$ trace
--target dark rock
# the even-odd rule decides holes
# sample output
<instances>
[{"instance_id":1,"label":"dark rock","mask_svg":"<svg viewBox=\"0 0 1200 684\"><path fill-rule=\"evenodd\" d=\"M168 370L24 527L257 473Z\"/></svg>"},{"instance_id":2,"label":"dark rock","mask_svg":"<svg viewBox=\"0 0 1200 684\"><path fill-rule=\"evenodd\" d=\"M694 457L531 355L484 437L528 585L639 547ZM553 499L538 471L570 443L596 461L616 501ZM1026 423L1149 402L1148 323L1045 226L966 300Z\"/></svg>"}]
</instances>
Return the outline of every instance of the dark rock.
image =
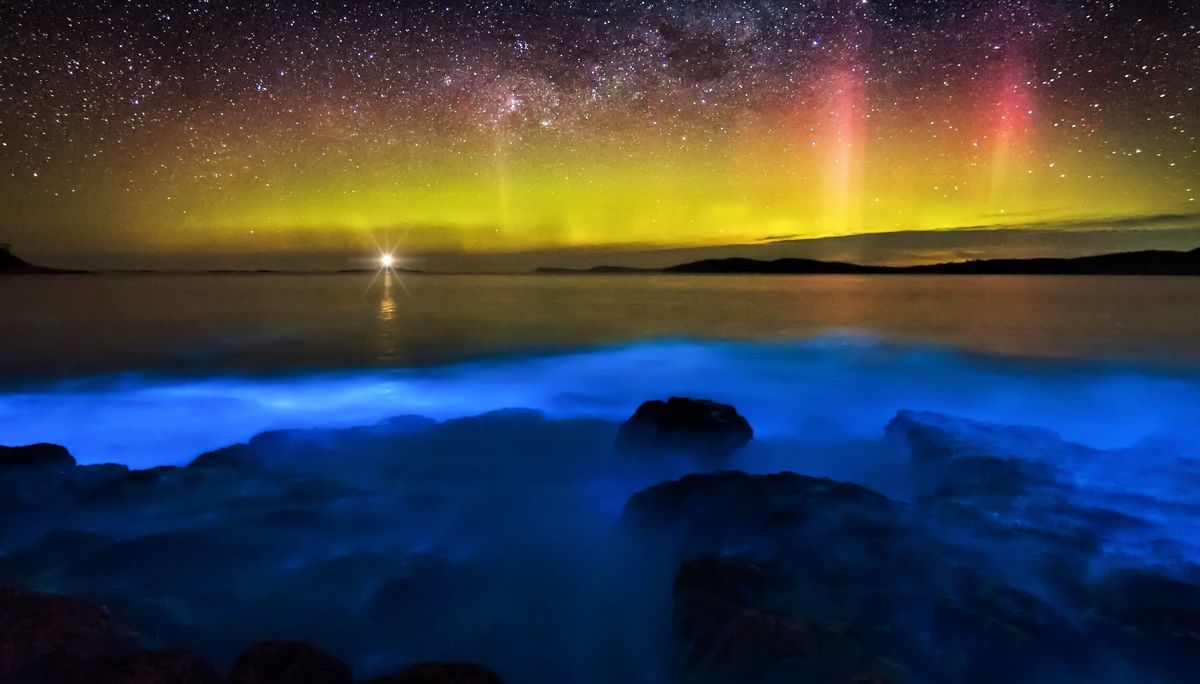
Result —
<instances>
[{"instance_id":1,"label":"dark rock","mask_svg":"<svg viewBox=\"0 0 1200 684\"><path fill-rule=\"evenodd\" d=\"M82 466L77 466L72 472L72 481L77 490L82 491L98 488L116 481L124 480L131 472L126 465L108 463Z\"/></svg>"},{"instance_id":2,"label":"dark rock","mask_svg":"<svg viewBox=\"0 0 1200 684\"><path fill-rule=\"evenodd\" d=\"M113 620L106 609L62 596L29 592L17 589L0 587L0 681L9 684L68 681L86 671L87 664L100 658L117 656L129 650L133 643L132 633Z\"/></svg>"},{"instance_id":3,"label":"dark rock","mask_svg":"<svg viewBox=\"0 0 1200 684\"><path fill-rule=\"evenodd\" d=\"M85 480L72 476L71 484L78 498L78 503L93 507L102 506L143 505L160 505L172 508L184 507L190 501L220 493L223 485L244 474L216 469L193 469L174 466L160 466L151 468L128 470L122 473L115 466L103 473L97 473Z\"/></svg>"},{"instance_id":4,"label":"dark rock","mask_svg":"<svg viewBox=\"0 0 1200 684\"><path fill-rule=\"evenodd\" d=\"M993 425L927 412L901 410L884 429L888 439L908 454L917 491L943 499L968 499L972 502L1007 505L1024 494L1034 481L1052 480L1052 469L1044 463L1036 464L1027 459L1047 444L1058 444L1062 440L1054 433L1038 428Z\"/></svg>"},{"instance_id":5,"label":"dark rock","mask_svg":"<svg viewBox=\"0 0 1200 684\"><path fill-rule=\"evenodd\" d=\"M367 684L503 684L501 679L490 670L480 665L469 663L428 662L414 665L397 674L368 680Z\"/></svg>"},{"instance_id":6,"label":"dark rock","mask_svg":"<svg viewBox=\"0 0 1200 684\"><path fill-rule=\"evenodd\" d=\"M940 557L941 547L907 526L907 509L877 493L856 485L792 474L754 475L730 471L688 476L641 491L628 501L620 522L624 532L647 542L644 552L648 565L655 559L721 557L730 549L740 550L737 559L708 559L685 563L676 575L674 589L676 630L682 640L686 667L703 680L730 682L800 681L840 683L863 677L891 677L867 636L887 645L888 654L906 647L888 635L863 633L884 630L893 611L933 590L937 578L919 559Z\"/></svg>"},{"instance_id":7,"label":"dark rock","mask_svg":"<svg viewBox=\"0 0 1200 684\"><path fill-rule=\"evenodd\" d=\"M683 565L674 583L676 630L683 641L686 667L703 678L729 682L792 681L841 683L875 677L888 682L884 669L868 657L854 629L845 624L809 620L761 609L757 605L766 582L762 569L752 564L726 560L703 559Z\"/></svg>"},{"instance_id":8,"label":"dark rock","mask_svg":"<svg viewBox=\"0 0 1200 684\"><path fill-rule=\"evenodd\" d=\"M1200 577L1181 578L1168 576L1149 570L1119 570L1101 577L1091 588L1091 609L1096 616L1116 626L1120 633L1134 637L1129 649L1151 664L1194 668L1200 665Z\"/></svg>"},{"instance_id":9,"label":"dark rock","mask_svg":"<svg viewBox=\"0 0 1200 684\"><path fill-rule=\"evenodd\" d=\"M425 615L441 610L465 587L484 579L468 572L451 562L439 557L419 554L408 559L403 574L383 582L372 598L369 614L373 623L391 626L399 630L414 615ZM429 631L433 628L426 625L425 630Z\"/></svg>"},{"instance_id":10,"label":"dark rock","mask_svg":"<svg viewBox=\"0 0 1200 684\"><path fill-rule=\"evenodd\" d=\"M11 551L0 558L0 576L31 580L44 572L51 572L66 563L73 562L113 542L112 538L106 535L90 532L71 530L56 530L47 534L33 544Z\"/></svg>"},{"instance_id":11,"label":"dark rock","mask_svg":"<svg viewBox=\"0 0 1200 684\"><path fill-rule=\"evenodd\" d=\"M194 654L177 650L141 651L118 658L102 660L79 684L143 684L219 684L221 679L209 664Z\"/></svg>"},{"instance_id":12,"label":"dark rock","mask_svg":"<svg viewBox=\"0 0 1200 684\"><path fill-rule=\"evenodd\" d=\"M1028 681L1036 679L1037 673L1057 669L1082 670L1087 661L1079 655L1086 652L1086 640L1072 624L1045 602L1024 591L1010 587L989 585L970 577L955 592L947 592L936 601L932 617L930 633L938 647L942 661L969 681Z\"/></svg>"},{"instance_id":13,"label":"dark rock","mask_svg":"<svg viewBox=\"0 0 1200 684\"><path fill-rule=\"evenodd\" d=\"M65 471L75 466L76 462L67 449L58 445L41 443L32 445L15 447L0 446L0 468L11 467L28 467L43 468L58 471Z\"/></svg>"},{"instance_id":14,"label":"dark rock","mask_svg":"<svg viewBox=\"0 0 1200 684\"><path fill-rule=\"evenodd\" d=\"M263 642L250 647L238 657L228 678L229 684L350 684L353 680L351 668L332 656L308 644L297 642Z\"/></svg>"},{"instance_id":15,"label":"dark rock","mask_svg":"<svg viewBox=\"0 0 1200 684\"><path fill-rule=\"evenodd\" d=\"M676 628L684 644L684 663L703 680L730 682L806 681L811 682L883 681L894 679L901 668L918 673L915 681L934 681L955 675L940 669L939 654L921 639L934 603L948 588L948 580L962 563L979 561L959 552L926 529L910 507L856 485L786 473L768 475L723 472L688 476L643 490L630 499L621 517L621 531L640 543L645 567L673 559L723 558L736 549L736 559L685 563L675 579Z\"/></svg>"},{"instance_id":16,"label":"dark rock","mask_svg":"<svg viewBox=\"0 0 1200 684\"><path fill-rule=\"evenodd\" d=\"M767 579L763 569L751 563L735 562L719 559L701 559L684 564L675 578L674 591L676 598L696 592L710 595L717 599L737 604L745 604L756 602L767 584Z\"/></svg>"},{"instance_id":17,"label":"dark rock","mask_svg":"<svg viewBox=\"0 0 1200 684\"><path fill-rule=\"evenodd\" d=\"M643 403L621 427L618 433L615 446L619 452L638 454L665 452L684 453L695 457L709 467L720 467L727 463L732 454L752 439L753 431L747 420L731 406L711 401L672 397L665 402L656 400Z\"/></svg>"},{"instance_id":18,"label":"dark rock","mask_svg":"<svg viewBox=\"0 0 1200 684\"><path fill-rule=\"evenodd\" d=\"M1058 484L1054 467L1041 462L1002 458L969 456L949 460L938 469L936 482L932 482L932 496L942 499L958 499L987 504L989 508L999 508L1008 506L1023 496L1049 488L1057 488Z\"/></svg>"},{"instance_id":19,"label":"dark rock","mask_svg":"<svg viewBox=\"0 0 1200 684\"><path fill-rule=\"evenodd\" d=\"M194 468L224 468L242 471L258 472L264 469L253 457L249 445L245 444L235 444L230 446L201 454L191 461L187 467Z\"/></svg>"},{"instance_id":20,"label":"dark rock","mask_svg":"<svg viewBox=\"0 0 1200 684\"><path fill-rule=\"evenodd\" d=\"M170 606L178 611L196 610L215 601L233 600L240 595L237 590L250 577L266 572L269 554L265 544L255 545L228 540L227 536L195 531L158 533L117 541L94 551L62 568L60 577L82 591L99 592L109 587L127 584L137 587L134 597L140 600L156 597L171 597Z\"/></svg>"},{"instance_id":21,"label":"dark rock","mask_svg":"<svg viewBox=\"0 0 1200 684\"><path fill-rule=\"evenodd\" d=\"M652 537L657 551L666 554L681 553L684 558L720 554L724 548L752 547L761 541L766 548L775 548L779 537L784 536L797 544L812 541L793 533L808 530L832 541L852 539L851 534L870 533L868 521L886 522L900 517L901 513L885 496L861 486L786 472L770 475L751 475L738 471L724 471L715 473L693 474L674 481L664 482L637 493L627 503L621 517L621 526L628 531ZM853 539L855 544L861 544L864 539Z\"/></svg>"},{"instance_id":22,"label":"dark rock","mask_svg":"<svg viewBox=\"0 0 1200 684\"><path fill-rule=\"evenodd\" d=\"M884 430L889 439L905 448L915 464L925 466L965 457L1050 460L1058 463L1094 457L1098 452L1082 445L1066 441L1057 433L1040 427L1020 425L998 425L923 411L900 410Z\"/></svg>"},{"instance_id":23,"label":"dark rock","mask_svg":"<svg viewBox=\"0 0 1200 684\"><path fill-rule=\"evenodd\" d=\"M151 468L138 470L130 470L126 478L125 482L131 485L140 486L149 486L157 484L165 480L175 473L179 472L179 468L175 466L159 466Z\"/></svg>"}]
</instances>

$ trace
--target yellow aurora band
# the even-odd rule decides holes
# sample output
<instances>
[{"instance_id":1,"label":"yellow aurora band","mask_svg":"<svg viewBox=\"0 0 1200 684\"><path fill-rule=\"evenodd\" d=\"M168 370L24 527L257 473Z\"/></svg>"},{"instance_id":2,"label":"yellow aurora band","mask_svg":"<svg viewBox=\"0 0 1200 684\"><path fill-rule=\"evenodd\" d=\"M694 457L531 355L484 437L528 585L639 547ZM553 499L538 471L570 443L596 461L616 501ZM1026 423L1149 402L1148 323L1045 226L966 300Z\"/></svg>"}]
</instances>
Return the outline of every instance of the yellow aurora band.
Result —
<instances>
[{"instance_id":1,"label":"yellow aurora band","mask_svg":"<svg viewBox=\"0 0 1200 684\"><path fill-rule=\"evenodd\" d=\"M167 179L148 195L172 198L145 202L143 221L172 226L147 237L187 243L192 235L241 241L251 234L403 232L406 248L514 249L607 244L727 244L780 236L808 237L906 229L941 229L980 225L1022 225L1073 218L1134 216L1195 209L1186 170L1132 148L1122 153L1078 147L1074 139L1026 108L1029 96L1015 93L977 127L956 125L949 118L931 122L879 121L864 114L863 85L851 74L840 74L827 100L814 108L747 119L724 132L661 135L643 130L608 131L601 140L565 140L553 131L532 130L464 145L436 139L400 142L393 148L356 150L342 159L249 149L240 156L265 159L263 166L224 171L195 168L181 179Z\"/></svg>"}]
</instances>

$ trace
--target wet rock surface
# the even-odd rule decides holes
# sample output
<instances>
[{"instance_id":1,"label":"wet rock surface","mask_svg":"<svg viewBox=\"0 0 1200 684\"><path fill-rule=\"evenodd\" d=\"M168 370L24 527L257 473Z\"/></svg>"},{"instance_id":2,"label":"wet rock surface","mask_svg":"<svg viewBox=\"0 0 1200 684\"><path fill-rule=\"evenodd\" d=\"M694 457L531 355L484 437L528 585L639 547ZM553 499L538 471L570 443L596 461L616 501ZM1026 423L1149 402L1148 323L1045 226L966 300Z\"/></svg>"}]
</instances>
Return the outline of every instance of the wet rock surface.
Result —
<instances>
[{"instance_id":1,"label":"wet rock surface","mask_svg":"<svg viewBox=\"0 0 1200 684\"><path fill-rule=\"evenodd\" d=\"M855 630L848 624L807 620L761 607L771 592L771 580L761 568L748 562L702 558L683 565L674 583L675 627L682 642L685 667L690 675L706 681L766 682L771 681L858 681L866 677L887 679L883 665L871 662Z\"/></svg>"},{"instance_id":2,"label":"wet rock surface","mask_svg":"<svg viewBox=\"0 0 1200 684\"><path fill-rule=\"evenodd\" d=\"M895 501L856 485L787 473L754 475L734 471L692 475L655 485L630 498L619 525L650 563L680 564L674 587L675 624L687 677L723 682L814 681L1095 681L1106 677L1097 664L1163 681L1183 681L1187 664L1195 660L1197 568L1178 559L1169 540L1158 539L1161 567L1112 571L1134 560L1124 554L1111 555L1109 544L1132 544L1157 532L1154 524L1134 514L1148 509L1138 493L1092 495L1065 475L1073 465L1082 470L1114 455L1074 445L1044 431L986 425L939 416L901 415L888 430L892 439L902 434L913 471L925 493L912 502Z\"/></svg>"},{"instance_id":3,"label":"wet rock surface","mask_svg":"<svg viewBox=\"0 0 1200 684\"><path fill-rule=\"evenodd\" d=\"M900 412L880 440L914 482L914 496L887 496L859 484L786 472L719 471L663 476L660 459L630 459L612 452L619 426L599 421L553 421L523 410L442 423L407 417L361 428L273 432L197 459L190 466L133 470L117 465L70 465L51 448L46 466L12 465L0 469L0 580L88 599L0 589L0 681L193 681L268 682L353 681L421 682L543 682L809 683L1186 681L1200 664L1200 572L1191 534L1200 511L1185 480L1200 468L1189 458L1160 458L1157 444L1103 451L1072 443L1042 429L993 425L930 413ZM721 457L750 433L721 408ZM671 430L659 448L672 452L704 431ZM688 461L690 470L708 470L711 454ZM738 456L752 465L759 442Z\"/></svg>"}]
</instances>

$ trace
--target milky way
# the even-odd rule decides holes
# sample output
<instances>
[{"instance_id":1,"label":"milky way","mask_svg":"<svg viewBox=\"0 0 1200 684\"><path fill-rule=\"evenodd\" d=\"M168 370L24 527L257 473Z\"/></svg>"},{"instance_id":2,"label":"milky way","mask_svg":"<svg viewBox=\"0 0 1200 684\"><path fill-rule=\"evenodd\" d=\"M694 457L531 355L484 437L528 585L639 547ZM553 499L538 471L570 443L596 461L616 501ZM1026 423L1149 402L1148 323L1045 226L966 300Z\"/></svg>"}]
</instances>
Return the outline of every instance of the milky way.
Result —
<instances>
[{"instance_id":1,"label":"milky way","mask_svg":"<svg viewBox=\"0 0 1200 684\"><path fill-rule=\"evenodd\" d=\"M414 248L495 249L616 243L709 244L769 238L1194 212L1200 165L1194 120L1200 115L1200 7L1194 1L880 0L612 2L49 2L18 0L0 8L0 203L10 240L91 249L179 250L207 246L268 249L304 242L334 244L385 231L401 232Z\"/></svg>"}]
</instances>

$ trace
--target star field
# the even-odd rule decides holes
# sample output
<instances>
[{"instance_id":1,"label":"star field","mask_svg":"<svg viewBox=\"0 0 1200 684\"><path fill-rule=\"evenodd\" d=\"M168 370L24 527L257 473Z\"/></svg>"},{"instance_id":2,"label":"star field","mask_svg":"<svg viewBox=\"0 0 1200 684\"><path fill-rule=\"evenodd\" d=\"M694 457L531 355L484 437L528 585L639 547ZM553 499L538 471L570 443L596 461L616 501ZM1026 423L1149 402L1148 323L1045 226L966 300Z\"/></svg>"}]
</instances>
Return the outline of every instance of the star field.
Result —
<instances>
[{"instance_id":1,"label":"star field","mask_svg":"<svg viewBox=\"0 0 1200 684\"><path fill-rule=\"evenodd\" d=\"M0 203L9 240L171 251L216 245L262 249L304 241L327 243L382 231L402 231L413 248L484 250L620 243L707 244L768 238L1195 212L1200 172L1196 119L1200 114L1200 6L1190 0L1131 2L1088 0L923 0L463 2L96 2L15 0L0 10Z\"/></svg>"}]
</instances>

